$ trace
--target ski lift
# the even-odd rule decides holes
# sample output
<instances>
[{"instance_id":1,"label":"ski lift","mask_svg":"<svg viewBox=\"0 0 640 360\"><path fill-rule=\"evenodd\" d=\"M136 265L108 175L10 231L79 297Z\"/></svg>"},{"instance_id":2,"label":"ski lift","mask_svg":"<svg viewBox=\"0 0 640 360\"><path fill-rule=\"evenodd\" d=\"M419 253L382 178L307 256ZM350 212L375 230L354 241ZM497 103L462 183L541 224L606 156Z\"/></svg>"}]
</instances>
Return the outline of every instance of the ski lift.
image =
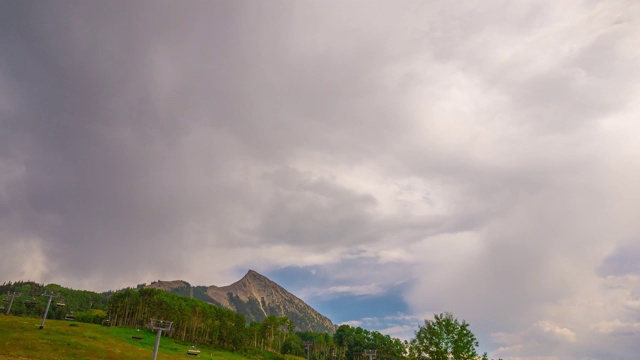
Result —
<instances>
[{"instance_id":1,"label":"ski lift","mask_svg":"<svg viewBox=\"0 0 640 360\"><path fill-rule=\"evenodd\" d=\"M75 320L75 314L74 316L73 311L68 312L65 316L65 320L71 320L71 321Z\"/></svg>"},{"instance_id":2,"label":"ski lift","mask_svg":"<svg viewBox=\"0 0 640 360\"><path fill-rule=\"evenodd\" d=\"M187 356L199 357L199 355L201 351L197 348L194 346L193 346L187 350Z\"/></svg>"},{"instance_id":3,"label":"ski lift","mask_svg":"<svg viewBox=\"0 0 640 360\"><path fill-rule=\"evenodd\" d=\"M7 303L9 303L9 299L6 297L5 296L2 300L2 302Z\"/></svg>"},{"instance_id":4,"label":"ski lift","mask_svg":"<svg viewBox=\"0 0 640 360\"><path fill-rule=\"evenodd\" d=\"M65 303L63 302L60 302L56 303L56 306L59 307L64 307L65 305Z\"/></svg>"}]
</instances>

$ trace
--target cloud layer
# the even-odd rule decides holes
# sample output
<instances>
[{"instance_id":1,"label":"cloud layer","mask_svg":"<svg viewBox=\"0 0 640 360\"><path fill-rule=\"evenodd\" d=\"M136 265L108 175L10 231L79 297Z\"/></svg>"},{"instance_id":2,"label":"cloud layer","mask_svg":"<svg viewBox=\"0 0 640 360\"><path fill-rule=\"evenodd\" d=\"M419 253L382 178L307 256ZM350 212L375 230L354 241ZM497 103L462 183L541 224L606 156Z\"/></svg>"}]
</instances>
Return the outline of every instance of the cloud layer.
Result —
<instances>
[{"instance_id":1,"label":"cloud layer","mask_svg":"<svg viewBox=\"0 0 640 360\"><path fill-rule=\"evenodd\" d=\"M434 313L449 311L468 321L490 355L513 359L573 359L630 357L638 352L640 293L638 280L640 191L639 99L640 61L640 6L630 1L596 1L464 2L453 6L446 2L324 2L320 3L190 2L85 3L60 1L55 3L7 2L0 5L0 272L4 280L27 279L101 291L158 279L184 279L195 284L228 285L251 267L261 272L300 271L308 276L293 285L309 302L400 296L406 305L401 312L352 318L354 324L369 324L395 335L411 336L411 326Z\"/></svg>"}]
</instances>

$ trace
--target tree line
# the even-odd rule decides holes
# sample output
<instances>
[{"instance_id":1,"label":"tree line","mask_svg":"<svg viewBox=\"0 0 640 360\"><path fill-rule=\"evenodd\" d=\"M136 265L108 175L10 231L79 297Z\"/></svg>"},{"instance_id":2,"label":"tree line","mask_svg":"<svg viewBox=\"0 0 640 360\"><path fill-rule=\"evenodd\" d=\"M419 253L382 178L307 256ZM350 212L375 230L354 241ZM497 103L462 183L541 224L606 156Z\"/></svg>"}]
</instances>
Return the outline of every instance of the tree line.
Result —
<instances>
[{"instance_id":1,"label":"tree line","mask_svg":"<svg viewBox=\"0 0 640 360\"><path fill-rule=\"evenodd\" d=\"M10 303L9 293L16 293L21 295L13 300L10 311L12 315L32 317L43 317L49 297L41 296L46 293L57 295L52 300L47 318L59 320L70 318L83 322L101 324L107 317L107 297L91 291L69 289L55 284L44 285L31 281L4 282L0 287L0 308L0 312L6 313Z\"/></svg>"},{"instance_id":2,"label":"tree line","mask_svg":"<svg viewBox=\"0 0 640 360\"><path fill-rule=\"evenodd\" d=\"M245 342L247 328L244 316L227 309L209 304L200 300L166 292L162 290L149 288L142 288L137 290L131 289L113 293L110 297L108 303L108 312L111 324L117 326L142 327L148 324L151 318L172 321L173 330L168 336L187 342L197 342L223 349L234 351L241 349Z\"/></svg>"}]
</instances>

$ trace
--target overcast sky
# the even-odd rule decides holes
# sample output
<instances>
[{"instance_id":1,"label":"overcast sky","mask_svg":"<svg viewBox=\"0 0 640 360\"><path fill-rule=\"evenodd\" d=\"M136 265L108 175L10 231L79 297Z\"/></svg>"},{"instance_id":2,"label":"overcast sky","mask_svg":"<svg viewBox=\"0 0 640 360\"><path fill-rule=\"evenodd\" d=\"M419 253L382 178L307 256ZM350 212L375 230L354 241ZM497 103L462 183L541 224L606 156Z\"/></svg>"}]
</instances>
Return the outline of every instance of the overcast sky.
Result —
<instances>
[{"instance_id":1,"label":"overcast sky","mask_svg":"<svg viewBox=\"0 0 640 360\"><path fill-rule=\"evenodd\" d=\"M468 322L489 356L510 359L631 359L640 353L640 5L635 1L518 1L486 0L478 1L91 1L0 1L0 281L24 279L101 292L155 280L183 279L195 285L228 285L252 268L286 287L332 319L409 339L421 321L445 310Z\"/></svg>"}]
</instances>

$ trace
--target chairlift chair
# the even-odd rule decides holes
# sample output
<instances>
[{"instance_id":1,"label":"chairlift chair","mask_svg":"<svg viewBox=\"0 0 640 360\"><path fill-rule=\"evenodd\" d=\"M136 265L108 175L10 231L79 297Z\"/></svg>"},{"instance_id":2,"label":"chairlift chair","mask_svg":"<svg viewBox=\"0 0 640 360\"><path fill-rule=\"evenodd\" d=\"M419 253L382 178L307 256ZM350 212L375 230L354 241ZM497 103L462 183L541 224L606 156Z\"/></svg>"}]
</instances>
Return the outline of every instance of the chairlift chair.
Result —
<instances>
[{"instance_id":1,"label":"chairlift chair","mask_svg":"<svg viewBox=\"0 0 640 360\"><path fill-rule=\"evenodd\" d=\"M199 357L199 355L201 351L197 348L194 346L193 346L187 350L187 356L190 356Z\"/></svg>"},{"instance_id":2,"label":"chairlift chair","mask_svg":"<svg viewBox=\"0 0 640 360\"><path fill-rule=\"evenodd\" d=\"M75 320L75 314L74 316L73 311L71 311L65 315L65 320L71 320L71 321Z\"/></svg>"},{"instance_id":3,"label":"chairlift chair","mask_svg":"<svg viewBox=\"0 0 640 360\"><path fill-rule=\"evenodd\" d=\"M56 303L56 306L59 307L64 307L65 305L65 303L63 302L60 302Z\"/></svg>"}]
</instances>

